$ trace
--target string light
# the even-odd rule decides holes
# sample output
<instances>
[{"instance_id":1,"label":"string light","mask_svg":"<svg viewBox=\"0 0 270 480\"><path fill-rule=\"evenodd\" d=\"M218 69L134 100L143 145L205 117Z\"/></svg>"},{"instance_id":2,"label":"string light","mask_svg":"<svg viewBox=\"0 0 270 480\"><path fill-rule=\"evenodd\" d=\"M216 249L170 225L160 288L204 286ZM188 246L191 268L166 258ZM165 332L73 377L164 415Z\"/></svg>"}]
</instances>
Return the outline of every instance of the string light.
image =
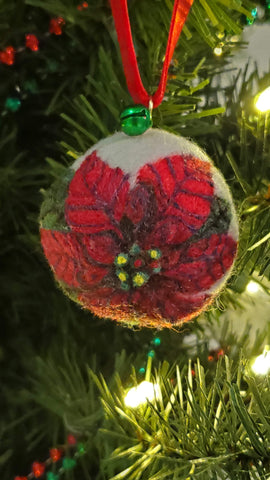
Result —
<instances>
[{"instance_id":1,"label":"string light","mask_svg":"<svg viewBox=\"0 0 270 480\"><path fill-rule=\"evenodd\" d=\"M223 39L225 37L225 33L223 30L222 32L219 32L218 31L217 36L219 39Z\"/></svg>"},{"instance_id":2,"label":"string light","mask_svg":"<svg viewBox=\"0 0 270 480\"><path fill-rule=\"evenodd\" d=\"M215 55L217 56L221 56L223 52L223 49L220 47L215 47L214 52Z\"/></svg>"},{"instance_id":3,"label":"string light","mask_svg":"<svg viewBox=\"0 0 270 480\"><path fill-rule=\"evenodd\" d=\"M230 41L234 43L237 43L239 41L240 37L239 35L234 35L230 37Z\"/></svg>"},{"instance_id":4,"label":"string light","mask_svg":"<svg viewBox=\"0 0 270 480\"><path fill-rule=\"evenodd\" d=\"M270 355L269 346L265 346L263 353L256 358L252 366L252 369L255 374L260 375L267 375L270 371Z\"/></svg>"},{"instance_id":5,"label":"string light","mask_svg":"<svg viewBox=\"0 0 270 480\"><path fill-rule=\"evenodd\" d=\"M253 294L257 293L260 289L260 288L259 284L253 281L250 281L247 285L246 290L248 293Z\"/></svg>"},{"instance_id":6,"label":"string light","mask_svg":"<svg viewBox=\"0 0 270 480\"><path fill-rule=\"evenodd\" d=\"M137 386L130 389L126 395L124 400L127 407L135 408L146 403L148 399L150 402L156 399L161 399L161 392L160 388L158 384L154 384L148 381L143 381Z\"/></svg>"},{"instance_id":7,"label":"string light","mask_svg":"<svg viewBox=\"0 0 270 480\"><path fill-rule=\"evenodd\" d=\"M256 99L255 106L261 113L264 113L270 111L270 86L264 90Z\"/></svg>"}]
</instances>

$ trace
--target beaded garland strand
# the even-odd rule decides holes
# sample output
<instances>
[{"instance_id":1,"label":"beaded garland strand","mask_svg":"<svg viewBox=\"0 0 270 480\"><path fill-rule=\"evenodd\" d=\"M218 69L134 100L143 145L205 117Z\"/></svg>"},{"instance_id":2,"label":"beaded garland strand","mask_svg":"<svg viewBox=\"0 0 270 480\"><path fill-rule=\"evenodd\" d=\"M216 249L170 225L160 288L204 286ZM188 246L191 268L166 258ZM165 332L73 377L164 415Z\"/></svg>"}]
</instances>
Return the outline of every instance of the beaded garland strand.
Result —
<instances>
[{"instance_id":1,"label":"beaded garland strand","mask_svg":"<svg viewBox=\"0 0 270 480\"><path fill-rule=\"evenodd\" d=\"M39 41L38 37L34 34L25 34L25 46L22 46L16 49L12 46L7 46L4 50L0 51L0 63L4 64L8 66L12 66L15 62L15 57L16 53L21 53L27 48L36 53L39 49ZM65 20L61 17L51 18L49 25L49 32L46 32L46 36L53 34L58 36L62 34L62 29L65 24Z\"/></svg>"},{"instance_id":2,"label":"beaded garland strand","mask_svg":"<svg viewBox=\"0 0 270 480\"><path fill-rule=\"evenodd\" d=\"M25 45L15 49L12 45L7 46L4 50L0 51L0 63L4 64L8 66L12 66L15 61L15 57L16 53L21 53L27 48L36 53L39 49L39 39L35 34L29 33L25 35ZM45 37L51 34L53 34L58 36L63 34L63 27L66 23L63 17L59 16L51 19L49 23L49 31L45 33ZM88 2L84 1L77 6L77 10L82 11L89 7Z\"/></svg>"},{"instance_id":3,"label":"beaded garland strand","mask_svg":"<svg viewBox=\"0 0 270 480\"><path fill-rule=\"evenodd\" d=\"M72 470L76 467L77 463L77 459L84 455L86 451L83 442L77 442L77 438L73 435L69 434L67 438L67 444L60 447L55 447L50 449L49 454L49 458L43 462L35 461L33 462L31 472L26 476L16 476L13 480L30 480L34 478L43 478L46 473L46 480L59 480L62 475L66 472Z\"/></svg>"},{"instance_id":4,"label":"beaded garland strand","mask_svg":"<svg viewBox=\"0 0 270 480\"><path fill-rule=\"evenodd\" d=\"M79 442L73 434L69 434L67 437L67 443L58 447L54 447L49 450L49 458L44 461L45 462L34 461L32 465L31 472L26 476L15 476L14 480L30 480L34 478L42 478L46 473L46 480L59 480L64 473L72 470L76 467L78 459L82 457L86 452L85 444L80 440ZM152 361L156 355L156 350L161 346L161 339L159 336L155 335L150 344L145 346L148 351L144 365L138 369L138 375L139 379L148 378L152 365ZM209 352L208 361L212 362L225 354L224 350L220 348L218 350ZM195 370L191 369L192 376L195 376ZM175 383L175 379L171 379L171 383Z\"/></svg>"},{"instance_id":5,"label":"beaded garland strand","mask_svg":"<svg viewBox=\"0 0 270 480\"><path fill-rule=\"evenodd\" d=\"M13 45L9 45L2 50L0 50L0 65L11 67L15 64L16 57L27 49L28 49L35 53L39 52L40 42L38 36L32 33L25 34L24 45L15 48ZM62 16L50 18L48 30L44 35L43 33L42 38L47 38L51 35L61 36L63 32L63 28L66 22ZM5 100L4 108L1 113L2 116L9 112L16 113L20 108L22 103L16 91L16 96L10 96ZM37 93L37 85L34 79L25 83L23 91L23 96L28 93ZM88 2L84 1L77 6L77 10L81 11L85 10L89 7ZM15 88L20 94L20 89Z\"/></svg>"}]
</instances>

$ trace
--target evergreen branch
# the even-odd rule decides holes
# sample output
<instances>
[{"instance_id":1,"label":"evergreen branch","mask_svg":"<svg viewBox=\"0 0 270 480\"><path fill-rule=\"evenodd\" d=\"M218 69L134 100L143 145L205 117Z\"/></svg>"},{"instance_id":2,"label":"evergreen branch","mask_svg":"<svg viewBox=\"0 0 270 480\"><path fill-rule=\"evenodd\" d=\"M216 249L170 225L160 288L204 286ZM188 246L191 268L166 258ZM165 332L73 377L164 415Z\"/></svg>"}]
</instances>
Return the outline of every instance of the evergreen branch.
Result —
<instances>
[{"instance_id":1,"label":"evergreen branch","mask_svg":"<svg viewBox=\"0 0 270 480\"><path fill-rule=\"evenodd\" d=\"M72 339L62 352L51 348L47 361L36 358L35 363L31 362L32 391L25 397L39 406L46 415L52 415L50 425L61 421L67 430L84 435L87 439L87 457L92 470L99 460L99 480L125 479L164 478L170 473L175 480L184 477L208 479L210 474L232 479L239 469L251 474L258 459L262 462L260 469L262 479L269 465L270 437L270 414L267 389L268 380L249 376L248 363L244 358L232 360L220 358L212 370L200 360L191 360L186 364L185 355L181 354L177 363L172 365L165 361L151 374L151 356L146 371L146 380L159 385L162 396L135 408L127 407L124 399L131 382L138 385L142 379L137 376L135 368L131 368L130 381L127 375L127 367L130 363L124 352L116 357L114 374L107 380L86 366ZM33 430L33 442L38 442L37 431ZM233 342L224 335L224 341L233 346ZM101 405L99 404L96 386L101 396ZM243 338L239 338L239 344L244 344ZM228 326L224 325L224 332L228 332ZM259 394L261 402L256 402ZM28 443L32 441L30 432ZM264 439L263 445L260 438Z\"/></svg>"},{"instance_id":2,"label":"evergreen branch","mask_svg":"<svg viewBox=\"0 0 270 480\"><path fill-rule=\"evenodd\" d=\"M56 288L46 263L41 256L37 219L42 194L53 178L61 176L65 166L99 139L118 128L118 114L131 100L126 88L112 18L107 0L90 1L88 10L79 13L75 0L34 0L11 2L0 0L1 51L8 45L22 46L26 32L32 32L41 37L40 51L35 54L27 50L17 53L14 67L1 65L0 99L2 106L11 95L20 95L23 104L18 112L2 112L0 130L1 169L0 173L1 209L1 313L3 325L0 352L3 391L1 409L1 479L8 480L30 466L34 458L42 458L49 445L62 441L66 429L82 432L90 438L84 468L79 471L78 478L110 479L139 461L130 473L137 479L178 479L266 480L269 475L269 380L252 377L220 361L215 369L208 361L204 327L197 321L184 327L182 333L164 332L164 348L161 353L172 362L177 359L177 367L164 363L151 379L160 382L163 398L132 413L123 402L131 358L120 354L113 365L112 359L123 345L136 356L134 369L130 379L133 385L140 380L135 373L142 363L152 334L146 331L134 332L121 329L102 321L72 305ZM222 171L231 186L241 221L241 236L238 264L231 282L217 302L205 315L214 324L227 304L243 306L242 293L251 275L270 293L266 280L270 271L270 249L269 245L270 213L267 192L269 181L269 122L253 110L253 84L259 91L269 85L269 74L260 79L257 68L249 78L245 72L238 76L239 92L234 84L224 91L227 107L226 114L202 118L204 111L220 108L221 88L211 82L215 75L226 71L226 53L231 49L230 34L243 30L241 15L249 16L253 5L245 0L195 0L194 7L183 30L170 72L166 101L154 113L155 125L186 136L196 137ZM152 0L132 1L129 5L134 37L144 83L149 91L154 90L159 80L173 2ZM185 332L195 332L198 339L196 350L201 359L194 369L196 374L193 379L191 365L184 364L189 352L182 340ZM100 383L103 401L100 406L92 377L85 367L93 350L97 355L97 371L102 370L106 379ZM239 343L225 321L220 342L231 346L233 359L250 335L246 330ZM47 36L49 16L64 16L66 23L62 37ZM222 31L225 55L217 60L212 49L219 44ZM252 352L257 353L266 337L264 333L257 336ZM29 80L37 82L36 94L25 86ZM65 359L67 341L72 354ZM69 159L59 153L59 143ZM112 376L113 368L119 375Z\"/></svg>"},{"instance_id":3,"label":"evergreen branch","mask_svg":"<svg viewBox=\"0 0 270 480\"><path fill-rule=\"evenodd\" d=\"M176 367L176 387L172 388L168 378L160 375L161 367L151 381L161 386L163 398L162 402L158 399L152 404L142 405L134 409L125 406L123 395L123 385L119 393L108 391L103 382L102 388L97 376L93 376L102 396L103 405L110 404L105 421L109 428L117 432L121 424L122 445L120 452L117 448L112 454L111 461L119 461L126 457L125 468L111 479L113 480L142 478L151 474L155 474L154 478L165 478L168 473L187 475L193 465L192 478L208 478L210 472L217 474L220 468L228 475L231 469L237 472L242 463L242 458L246 459L245 473L252 471L251 458L255 463L259 456L262 465L261 472L265 476L268 467L270 447L270 435L269 428L263 432L264 442L262 442L262 434L258 423L257 409L253 407L254 391L258 395L257 389L259 384L253 377L247 377L241 361L236 371L227 360L225 369L221 362L217 363L216 380L213 386L205 374L199 360L196 365L195 383L192 379L190 363L187 374L185 366L181 373ZM270 412L268 407L261 398L260 420L264 416L264 425L269 426L268 420ZM235 382L236 378L239 385L245 380L251 387L241 395ZM122 403L121 409L112 400L116 394ZM181 385L183 381L187 384L187 389ZM170 463L175 467L170 471ZM127 466L130 460L132 464ZM122 436L125 431L126 437Z\"/></svg>"}]
</instances>

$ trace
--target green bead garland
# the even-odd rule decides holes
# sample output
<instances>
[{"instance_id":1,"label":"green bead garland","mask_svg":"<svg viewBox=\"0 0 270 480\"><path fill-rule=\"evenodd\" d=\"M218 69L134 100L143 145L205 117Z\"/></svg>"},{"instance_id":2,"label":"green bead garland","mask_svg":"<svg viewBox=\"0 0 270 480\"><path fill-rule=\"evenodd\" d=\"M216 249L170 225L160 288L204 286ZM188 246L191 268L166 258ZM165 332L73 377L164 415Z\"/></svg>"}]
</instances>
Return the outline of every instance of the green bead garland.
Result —
<instances>
[{"instance_id":1,"label":"green bead garland","mask_svg":"<svg viewBox=\"0 0 270 480\"><path fill-rule=\"evenodd\" d=\"M63 459L63 463L62 465L64 470L69 470L75 467L77 462L75 462L77 461L71 458L66 457Z\"/></svg>"},{"instance_id":2,"label":"green bead garland","mask_svg":"<svg viewBox=\"0 0 270 480\"><path fill-rule=\"evenodd\" d=\"M77 451L79 455L83 455L87 452L86 451L85 447L83 443L79 443L77 446Z\"/></svg>"},{"instance_id":3,"label":"green bead garland","mask_svg":"<svg viewBox=\"0 0 270 480\"><path fill-rule=\"evenodd\" d=\"M46 476L46 480L59 480L59 475L55 474L52 472L48 472Z\"/></svg>"},{"instance_id":4,"label":"green bead garland","mask_svg":"<svg viewBox=\"0 0 270 480\"><path fill-rule=\"evenodd\" d=\"M19 98L15 97L10 97L6 99L5 106L6 109L12 112L14 112L18 111L21 106L21 102Z\"/></svg>"}]
</instances>

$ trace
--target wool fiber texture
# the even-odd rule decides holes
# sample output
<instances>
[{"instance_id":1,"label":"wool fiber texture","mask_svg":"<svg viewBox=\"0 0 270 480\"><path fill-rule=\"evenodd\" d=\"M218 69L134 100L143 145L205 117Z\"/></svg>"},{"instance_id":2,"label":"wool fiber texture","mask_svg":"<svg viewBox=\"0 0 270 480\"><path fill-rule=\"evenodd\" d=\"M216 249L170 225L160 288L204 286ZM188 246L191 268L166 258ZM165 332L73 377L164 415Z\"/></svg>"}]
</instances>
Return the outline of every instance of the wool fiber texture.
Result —
<instances>
[{"instance_id":1,"label":"wool fiber texture","mask_svg":"<svg viewBox=\"0 0 270 480\"><path fill-rule=\"evenodd\" d=\"M222 176L205 153L195 144L183 138L158 129L151 129L139 137L129 137L123 133L117 133L95 145L76 161L63 178L59 179L47 193L41 209L40 222L41 241L44 252L56 279L67 294L74 300L100 317L110 318L128 325L156 327L171 327L192 319L208 306L229 277L237 251L238 230L237 219L230 192Z\"/></svg>"}]
</instances>

